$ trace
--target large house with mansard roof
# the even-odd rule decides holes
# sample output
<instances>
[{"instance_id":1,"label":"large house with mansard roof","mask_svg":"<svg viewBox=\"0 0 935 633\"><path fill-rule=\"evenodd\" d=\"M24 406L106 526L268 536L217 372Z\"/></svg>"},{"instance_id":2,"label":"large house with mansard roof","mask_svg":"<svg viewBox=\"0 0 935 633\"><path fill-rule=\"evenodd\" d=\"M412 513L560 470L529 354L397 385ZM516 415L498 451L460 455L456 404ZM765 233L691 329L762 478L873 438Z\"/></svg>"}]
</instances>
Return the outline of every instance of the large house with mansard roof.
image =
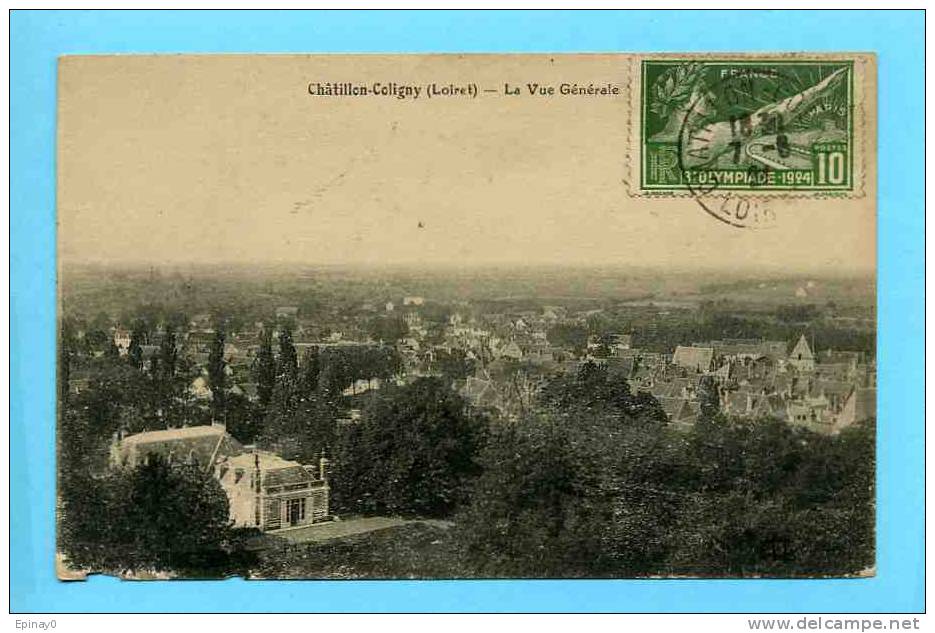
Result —
<instances>
[{"instance_id":1,"label":"large house with mansard roof","mask_svg":"<svg viewBox=\"0 0 935 633\"><path fill-rule=\"evenodd\" d=\"M143 463L153 455L158 455L169 462L182 462L194 465L214 474L228 498L230 517L235 526L256 528L267 531L303 526L329 519L329 487L327 477L327 461L323 457L315 467L284 459L272 452L245 447L228 433L223 425L216 424L150 431L115 439L111 452L111 466L115 468L131 468Z\"/></svg>"}]
</instances>

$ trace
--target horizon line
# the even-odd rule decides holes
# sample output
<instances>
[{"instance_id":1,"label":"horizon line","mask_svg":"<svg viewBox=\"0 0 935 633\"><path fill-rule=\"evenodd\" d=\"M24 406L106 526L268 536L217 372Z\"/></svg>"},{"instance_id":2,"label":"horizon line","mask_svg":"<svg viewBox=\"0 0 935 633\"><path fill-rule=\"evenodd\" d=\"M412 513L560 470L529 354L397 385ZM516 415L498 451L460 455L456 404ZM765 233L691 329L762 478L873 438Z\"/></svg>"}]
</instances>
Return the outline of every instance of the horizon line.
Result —
<instances>
[{"instance_id":1,"label":"horizon line","mask_svg":"<svg viewBox=\"0 0 935 633\"><path fill-rule=\"evenodd\" d=\"M169 270L186 269L228 268L241 270L250 268L275 269L317 269L383 271L402 270L418 270L422 272L457 270L465 272L496 269L531 270L537 269L568 270L649 271L676 274L701 274L713 272L728 272L733 276L748 276L760 274L783 275L800 275L877 277L877 268L797 268L781 266L753 265L745 269L739 269L735 266L695 264L681 264L677 266L668 266L656 263L632 264L628 263L593 263L577 262L569 263L547 262L472 262L468 263L404 261L382 263L370 262L315 262L263 260L257 261L163 261L141 260L108 261L96 260L59 260L57 267L58 272L67 274L70 269L93 268L126 269L165 269Z\"/></svg>"}]
</instances>

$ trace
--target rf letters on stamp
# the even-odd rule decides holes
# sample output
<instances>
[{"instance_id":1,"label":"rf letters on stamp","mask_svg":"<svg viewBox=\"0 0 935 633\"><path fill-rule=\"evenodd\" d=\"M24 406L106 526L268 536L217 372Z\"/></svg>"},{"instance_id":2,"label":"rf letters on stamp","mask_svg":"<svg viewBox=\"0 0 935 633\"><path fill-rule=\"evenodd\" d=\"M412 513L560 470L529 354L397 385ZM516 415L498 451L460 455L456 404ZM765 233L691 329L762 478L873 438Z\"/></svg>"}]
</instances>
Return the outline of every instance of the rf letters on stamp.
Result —
<instances>
[{"instance_id":1,"label":"rf letters on stamp","mask_svg":"<svg viewBox=\"0 0 935 633\"><path fill-rule=\"evenodd\" d=\"M130 579L219 578L660 578L855 577L875 574L876 282L876 64L872 54L791 52L784 54L418 55L186 55L68 56L59 60L57 193L58 247L57 570L63 580L104 572Z\"/></svg>"}]
</instances>

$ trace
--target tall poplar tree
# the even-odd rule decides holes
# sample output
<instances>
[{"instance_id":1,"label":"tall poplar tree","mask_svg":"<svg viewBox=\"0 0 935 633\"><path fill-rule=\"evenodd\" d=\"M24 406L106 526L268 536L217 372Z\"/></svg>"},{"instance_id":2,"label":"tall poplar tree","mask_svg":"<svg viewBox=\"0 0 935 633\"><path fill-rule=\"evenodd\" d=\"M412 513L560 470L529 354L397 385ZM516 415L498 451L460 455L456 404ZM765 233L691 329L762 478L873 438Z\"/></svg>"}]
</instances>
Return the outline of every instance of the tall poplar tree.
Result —
<instances>
[{"instance_id":1,"label":"tall poplar tree","mask_svg":"<svg viewBox=\"0 0 935 633\"><path fill-rule=\"evenodd\" d=\"M146 334L144 329L142 323L138 322L134 327L131 333L131 337L128 349L128 359L136 368L142 370L143 364L143 359L142 346L146 341Z\"/></svg>"},{"instance_id":2,"label":"tall poplar tree","mask_svg":"<svg viewBox=\"0 0 935 633\"><path fill-rule=\"evenodd\" d=\"M279 353L277 373L281 381L285 381L285 379L295 379L298 367L297 357L297 353L293 342L291 330L285 326L281 326L279 334Z\"/></svg>"},{"instance_id":3,"label":"tall poplar tree","mask_svg":"<svg viewBox=\"0 0 935 633\"><path fill-rule=\"evenodd\" d=\"M224 351L226 336L223 327L220 323L216 328L215 335L210 346L208 362L208 373L209 383L212 393L212 405L213 413L216 418L224 419L226 388L226 381Z\"/></svg>"},{"instance_id":4,"label":"tall poplar tree","mask_svg":"<svg viewBox=\"0 0 935 633\"><path fill-rule=\"evenodd\" d=\"M276 380L276 363L272 349L272 332L264 328L260 335L260 346L253 367L254 378L257 384L257 391L259 403L264 410L268 407L272 398Z\"/></svg>"},{"instance_id":5,"label":"tall poplar tree","mask_svg":"<svg viewBox=\"0 0 935 633\"><path fill-rule=\"evenodd\" d=\"M300 395L305 398L310 398L317 392L319 376L321 368L319 351L317 347L312 347L307 350L303 356L301 371L299 382Z\"/></svg>"},{"instance_id":6,"label":"tall poplar tree","mask_svg":"<svg viewBox=\"0 0 935 633\"><path fill-rule=\"evenodd\" d=\"M167 381L171 380L175 375L177 364L177 347L174 326L168 325L160 345L159 360L159 365L163 379Z\"/></svg>"}]
</instances>

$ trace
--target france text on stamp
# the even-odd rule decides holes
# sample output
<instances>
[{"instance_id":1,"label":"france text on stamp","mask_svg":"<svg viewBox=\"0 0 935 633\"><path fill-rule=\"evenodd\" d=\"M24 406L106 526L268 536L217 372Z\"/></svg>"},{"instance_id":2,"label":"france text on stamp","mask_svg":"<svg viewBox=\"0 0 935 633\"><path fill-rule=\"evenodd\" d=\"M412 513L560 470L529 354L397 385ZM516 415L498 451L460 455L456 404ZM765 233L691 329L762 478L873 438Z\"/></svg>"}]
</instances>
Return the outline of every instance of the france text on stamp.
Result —
<instances>
[{"instance_id":1,"label":"france text on stamp","mask_svg":"<svg viewBox=\"0 0 935 633\"><path fill-rule=\"evenodd\" d=\"M709 193L715 190L765 192L852 192L855 186L854 99L854 62L850 60L812 59L662 59L641 61L640 186L645 191Z\"/></svg>"}]
</instances>

